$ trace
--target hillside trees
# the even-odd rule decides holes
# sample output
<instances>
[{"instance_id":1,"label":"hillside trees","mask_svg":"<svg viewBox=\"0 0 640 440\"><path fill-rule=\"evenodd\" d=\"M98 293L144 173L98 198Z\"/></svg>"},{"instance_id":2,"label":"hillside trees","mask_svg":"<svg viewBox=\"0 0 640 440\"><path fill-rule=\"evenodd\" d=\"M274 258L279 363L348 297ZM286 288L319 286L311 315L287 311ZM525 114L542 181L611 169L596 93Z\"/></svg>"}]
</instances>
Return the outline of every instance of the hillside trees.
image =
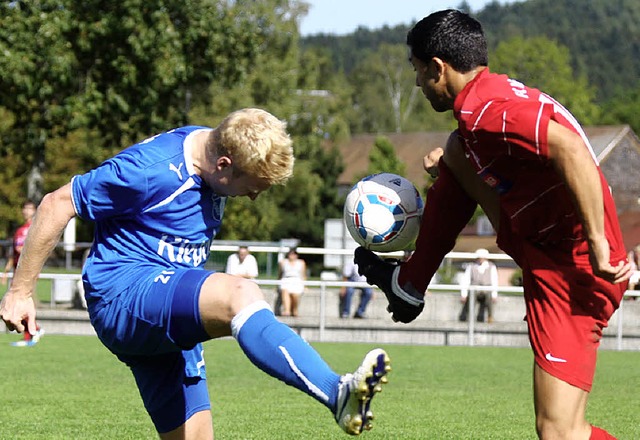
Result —
<instances>
[{"instance_id":1,"label":"hillside trees","mask_svg":"<svg viewBox=\"0 0 640 440\"><path fill-rule=\"evenodd\" d=\"M310 104L296 93L302 75L310 72L315 61L321 67L322 61L312 59L304 72L299 71L297 17L306 6L295 0L241 1L175 0L126 0L114 3L99 1L41 0L30 2L1 1L0 34L0 75L2 148L0 158L0 182L13 182L0 192L0 206L7 207L7 218L17 218L19 210L8 208L17 205L24 196L27 171L38 156L48 166L44 189L50 190L76 173L85 171L124 147L147 136L190 121L215 126L227 112L249 105L260 106L289 121L298 159L296 174L297 188L279 188L274 194L250 209L237 212L238 224L246 224L242 231L228 229L229 237L243 235L244 240L273 238L279 219L300 209L310 214L305 222L310 237L319 240L324 210L336 211L335 178L340 171L339 157L319 147L329 132L347 136L347 125L326 107L347 108L339 99L323 100ZM9 235L8 222L0 225L0 237ZM282 233L293 237L294 224ZM231 207L227 217L235 218Z\"/></svg>"},{"instance_id":2,"label":"hillside trees","mask_svg":"<svg viewBox=\"0 0 640 440\"><path fill-rule=\"evenodd\" d=\"M321 49L300 53L297 26L298 15L304 12L304 6L292 0L271 0L262 2L248 2L244 10L271 25L261 24L255 40L258 50L246 75L231 88L216 84L212 86L212 100L208 105L193 109L193 122L211 124L211 117L220 118L229 111L239 107L254 106L266 109L287 122L294 144L296 163L293 176L286 186L275 187L260 195L258 205L236 197L227 203L224 225L220 235L221 239L265 239L298 238L306 245L322 245L323 237L324 219L339 215L341 209L336 190L336 181L342 170L341 158L335 150L325 149L322 144L328 139L348 137L349 133L345 115L350 111L348 85L333 73L333 66ZM232 222L232 218L250 218L248 222ZM277 208L277 210L259 208L266 205Z\"/></svg>"},{"instance_id":3,"label":"hillside trees","mask_svg":"<svg viewBox=\"0 0 640 440\"><path fill-rule=\"evenodd\" d=\"M33 170L30 182L40 183L25 195L26 172L19 172L10 193L3 191L0 195L4 202L13 205L26 195L38 199L45 190L50 190L43 173L45 164L66 159L49 140L64 137L74 129L77 134L69 139L76 143L74 152L86 169L131 143L151 134L185 122L190 102L204 98L211 82L234 83L244 72L255 51L252 34L253 26L248 26L242 13L226 2L157 0L125 0L109 4L99 0L79 2L68 0L38 0L28 2L0 1L0 90L1 104L10 116L12 124L2 127L2 159L13 153L19 154L24 168ZM66 172L72 174L83 170L73 169Z\"/></svg>"},{"instance_id":4,"label":"hillside trees","mask_svg":"<svg viewBox=\"0 0 640 440\"><path fill-rule=\"evenodd\" d=\"M492 2L476 15L483 25L491 48L495 48L503 40L514 37L530 38L540 36L545 36L568 48L571 54L570 62L577 76L586 76L590 84L596 86L597 102L601 103L611 98L623 88L635 87L640 69L640 3L636 0L529 0L503 5L497 2Z\"/></svg>"},{"instance_id":5,"label":"hillside trees","mask_svg":"<svg viewBox=\"0 0 640 440\"><path fill-rule=\"evenodd\" d=\"M0 199L4 199L0 206L17 206L23 198L29 197L37 201L43 196L42 176L45 164L45 144L50 137L67 132L69 128L68 120L71 113L70 96L76 84L74 73L74 59L62 35L69 20L68 11L58 7L58 1L38 0L31 2L0 2L0 103L4 109L2 129L0 136L0 158L16 165L5 170L11 177L2 179L7 183L0 190ZM25 179L20 176L31 175L31 184L27 191ZM9 212L3 212L3 218L15 217Z\"/></svg>"},{"instance_id":6,"label":"hillside trees","mask_svg":"<svg viewBox=\"0 0 640 440\"><path fill-rule=\"evenodd\" d=\"M630 125L636 134L640 134L640 118L637 116L640 115L640 79L636 87L624 90L620 90L616 95L603 106L603 112L602 123L607 124L617 124L622 123Z\"/></svg>"},{"instance_id":7,"label":"hillside trees","mask_svg":"<svg viewBox=\"0 0 640 440\"><path fill-rule=\"evenodd\" d=\"M380 133L416 131L439 129L445 129L450 126L450 118L446 115L437 114L430 106L415 83L415 73L407 58L407 47L403 44L390 45L383 43L376 49L369 52L356 66L348 77L353 91L353 101L356 112L350 124L354 133Z\"/></svg>"},{"instance_id":8,"label":"hillside trees","mask_svg":"<svg viewBox=\"0 0 640 440\"><path fill-rule=\"evenodd\" d=\"M595 124L599 119L600 111L598 106L594 103L595 97L595 89L590 86L584 75L576 76L570 63L570 55L568 49L545 37L534 37L530 38L514 37L499 43L490 58L490 66L492 71L506 74L512 78L520 81L528 86L537 88L552 96L563 105L568 108L581 123L585 125Z\"/></svg>"}]
</instances>

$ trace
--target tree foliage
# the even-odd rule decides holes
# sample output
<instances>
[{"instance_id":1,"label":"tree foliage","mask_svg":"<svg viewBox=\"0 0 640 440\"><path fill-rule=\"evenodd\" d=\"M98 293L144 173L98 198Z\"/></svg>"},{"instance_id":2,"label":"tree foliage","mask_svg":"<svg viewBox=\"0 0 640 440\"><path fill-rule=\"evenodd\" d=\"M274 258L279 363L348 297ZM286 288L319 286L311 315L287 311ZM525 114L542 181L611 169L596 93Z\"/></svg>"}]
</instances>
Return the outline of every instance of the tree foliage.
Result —
<instances>
[{"instance_id":1,"label":"tree foliage","mask_svg":"<svg viewBox=\"0 0 640 440\"><path fill-rule=\"evenodd\" d=\"M369 164L367 170L367 175L384 172L396 174L404 177L406 174L406 164L399 159L396 155L394 146L388 137L384 136L377 136L369 156Z\"/></svg>"},{"instance_id":2,"label":"tree foliage","mask_svg":"<svg viewBox=\"0 0 640 440\"><path fill-rule=\"evenodd\" d=\"M74 167L75 172L85 171L129 144L149 135L186 123L191 106L208 100L212 84L231 86L242 78L259 49L256 36L263 33L268 20L245 9L242 2L195 0L125 0L120 2L55 0L40 0L29 2L0 2L0 35L0 104L6 111L12 123L1 126L2 158L8 160L11 152L19 151L23 160L19 165L17 179L25 188L29 170L41 171L57 162L65 162L62 139L75 142L74 156L81 159ZM7 202L15 204L14 198L0 193ZM54 174L47 171L47 177L52 183ZM15 192L24 198L25 190Z\"/></svg>"},{"instance_id":3,"label":"tree foliage","mask_svg":"<svg viewBox=\"0 0 640 440\"><path fill-rule=\"evenodd\" d=\"M495 48L501 41L514 37L530 37L544 36L560 43L568 48L571 55L570 62L578 77L587 76L589 83L596 87L598 102L603 102L615 95L621 89L635 86L640 70L640 3L636 0L530 0L503 5L498 2L492 2L476 15L485 29L491 48Z\"/></svg>"},{"instance_id":4,"label":"tree foliage","mask_svg":"<svg viewBox=\"0 0 640 440\"><path fill-rule=\"evenodd\" d=\"M130 144L144 137L188 122L189 116L200 117L205 125L214 125L229 112L243 106L257 105L287 119L297 112L300 103L293 97L299 79L297 19L307 6L295 0L236 1L180 0L125 0L121 2L54 0L31 2L1 2L0 47L5 57L0 58L1 111L8 117L1 123L3 164L17 163L16 167L0 171L3 180L21 183L7 186L7 192L0 195L10 205L17 206L26 192L15 187L25 185L30 166L35 163L48 167L45 185L49 191L76 173L85 171ZM278 227L277 213L262 200L249 208L243 202L230 204L227 217L238 227L222 230L231 237L249 233L246 239L270 237ZM311 165L300 170L315 168Z\"/></svg>"},{"instance_id":5,"label":"tree foliage","mask_svg":"<svg viewBox=\"0 0 640 440\"><path fill-rule=\"evenodd\" d=\"M45 145L48 138L68 131L69 103L75 83L73 57L62 34L69 21L68 11L56 0L36 0L34 1L0 2L0 78L0 103L11 115L11 124L1 132L2 157L19 152L23 161L18 164L18 176L30 173L35 184L27 190L25 180L23 194L28 191L27 196L38 201L43 195L41 179L45 163Z\"/></svg>"},{"instance_id":6,"label":"tree foliage","mask_svg":"<svg viewBox=\"0 0 640 440\"><path fill-rule=\"evenodd\" d=\"M535 37L531 38L513 37L498 44L493 54L490 65L493 71L507 74L511 78L516 79L531 87L535 87L552 96L570 110L582 124L593 124L597 122L599 117L599 107L594 103L595 95L594 88L589 86L585 76L576 77L570 63L570 55L568 49L545 37Z\"/></svg>"},{"instance_id":7,"label":"tree foliage","mask_svg":"<svg viewBox=\"0 0 640 440\"><path fill-rule=\"evenodd\" d=\"M360 109L358 122L361 130L374 133L387 131L402 132L408 118L423 98L419 90L415 85L415 77L411 66L407 59L406 45L381 44L377 50L369 53L355 68L351 77L351 82L354 88L354 104Z\"/></svg>"},{"instance_id":8,"label":"tree foliage","mask_svg":"<svg viewBox=\"0 0 640 440\"><path fill-rule=\"evenodd\" d=\"M637 86L623 92L621 91L604 105L602 123L609 124L618 124L622 123L630 125L636 134L640 134L640 108L640 79Z\"/></svg>"},{"instance_id":9,"label":"tree foliage","mask_svg":"<svg viewBox=\"0 0 640 440\"><path fill-rule=\"evenodd\" d=\"M259 198L279 208L276 216L263 213L253 204L232 202L227 209L226 218L268 217L269 221L262 224L261 231L257 231L248 223L227 221L220 237L243 237L247 239L259 239L256 234L268 231L272 240L287 238L297 238L307 245L323 245L324 219L339 215L341 206L336 190L338 177L343 168L339 154L322 146L325 140L349 137L347 118L351 107L349 85L333 73L331 61L322 50L301 52L297 30L297 21L305 9L303 4L294 1L272 0L261 2L247 2L245 14L261 17L269 26L262 23L255 42L259 48L252 65L257 67L251 70L233 87L212 84L212 95L216 97L209 105L194 109L194 122L215 115L219 117L236 108L250 106L262 107L286 121L293 140L296 159L293 177L286 186L272 188Z\"/></svg>"},{"instance_id":10,"label":"tree foliage","mask_svg":"<svg viewBox=\"0 0 640 440\"><path fill-rule=\"evenodd\" d=\"M225 2L212 2L204 0L125 0L118 2L105 2L101 0L88 0L81 2L70 1L66 7L71 15L65 38L76 58L80 89L75 101L82 111L78 113L78 126L97 130L95 141L102 146L123 147L146 136L186 122L189 109L192 103L207 99L210 84L215 81L225 85L233 84L244 74L251 59L257 51L251 19Z\"/></svg>"}]
</instances>

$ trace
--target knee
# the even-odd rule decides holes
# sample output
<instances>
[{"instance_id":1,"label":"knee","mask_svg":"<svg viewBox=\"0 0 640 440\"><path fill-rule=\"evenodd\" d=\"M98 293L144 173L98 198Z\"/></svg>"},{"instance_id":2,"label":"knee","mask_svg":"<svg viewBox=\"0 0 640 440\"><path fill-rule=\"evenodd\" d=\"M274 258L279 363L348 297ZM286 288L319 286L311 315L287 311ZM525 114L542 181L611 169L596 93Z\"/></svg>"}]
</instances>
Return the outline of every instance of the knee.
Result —
<instances>
[{"instance_id":1,"label":"knee","mask_svg":"<svg viewBox=\"0 0 640 440\"><path fill-rule=\"evenodd\" d=\"M249 305L259 301L264 301L265 297L264 294L260 288L255 282L242 278L238 278L238 280L233 287L232 291L230 293L230 303L233 315L237 314L241 310Z\"/></svg>"}]
</instances>

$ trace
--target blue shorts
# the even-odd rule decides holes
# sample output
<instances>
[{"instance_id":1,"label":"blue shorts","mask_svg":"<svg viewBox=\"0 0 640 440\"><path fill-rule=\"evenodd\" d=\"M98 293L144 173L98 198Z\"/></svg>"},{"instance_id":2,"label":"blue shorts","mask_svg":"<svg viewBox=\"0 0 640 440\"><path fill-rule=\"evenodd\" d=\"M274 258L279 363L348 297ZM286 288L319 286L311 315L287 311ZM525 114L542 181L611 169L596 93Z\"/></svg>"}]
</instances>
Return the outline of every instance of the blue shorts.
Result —
<instances>
[{"instance_id":1,"label":"blue shorts","mask_svg":"<svg viewBox=\"0 0 640 440\"><path fill-rule=\"evenodd\" d=\"M211 339L205 331L200 318L198 303L201 285L212 272L195 269L164 270L158 267L158 273L149 275L148 268L146 272L124 292L107 303L93 302L88 306L92 325L103 344L131 368L146 409L159 433L164 433L176 429L195 413L210 408L210 404L201 342Z\"/></svg>"}]
</instances>

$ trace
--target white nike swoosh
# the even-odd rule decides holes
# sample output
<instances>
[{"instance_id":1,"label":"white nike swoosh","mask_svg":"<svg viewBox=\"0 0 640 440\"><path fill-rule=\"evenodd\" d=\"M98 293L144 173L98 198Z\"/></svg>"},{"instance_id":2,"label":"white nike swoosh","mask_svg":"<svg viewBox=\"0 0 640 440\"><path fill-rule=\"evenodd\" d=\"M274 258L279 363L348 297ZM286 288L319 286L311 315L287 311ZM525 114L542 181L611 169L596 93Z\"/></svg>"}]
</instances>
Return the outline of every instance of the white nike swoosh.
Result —
<instances>
[{"instance_id":1,"label":"white nike swoosh","mask_svg":"<svg viewBox=\"0 0 640 440\"><path fill-rule=\"evenodd\" d=\"M568 361L565 359L559 358L552 356L550 352L546 353L545 357L548 361L553 362L561 363L565 363Z\"/></svg>"}]
</instances>

